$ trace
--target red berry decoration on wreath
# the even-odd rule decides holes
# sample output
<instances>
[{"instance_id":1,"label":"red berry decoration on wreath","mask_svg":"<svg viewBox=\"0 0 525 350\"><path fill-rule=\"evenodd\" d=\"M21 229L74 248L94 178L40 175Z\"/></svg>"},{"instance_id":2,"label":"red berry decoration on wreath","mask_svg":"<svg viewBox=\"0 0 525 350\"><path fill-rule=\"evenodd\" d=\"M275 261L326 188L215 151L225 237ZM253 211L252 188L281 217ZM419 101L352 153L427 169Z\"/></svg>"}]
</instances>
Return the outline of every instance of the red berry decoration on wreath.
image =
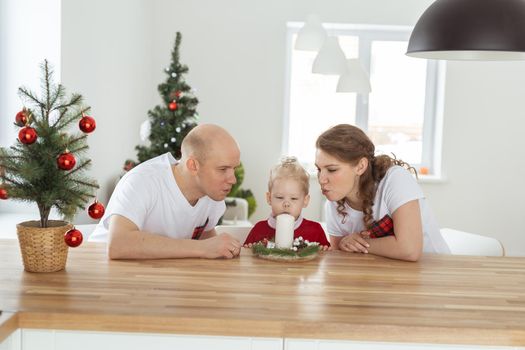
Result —
<instances>
[{"instance_id":1,"label":"red berry decoration on wreath","mask_svg":"<svg viewBox=\"0 0 525 350\"><path fill-rule=\"evenodd\" d=\"M95 199L95 202L89 206L88 210L88 214L91 218L96 219L101 219L105 212L105 208L103 204L99 202Z\"/></svg>"},{"instance_id":2,"label":"red berry decoration on wreath","mask_svg":"<svg viewBox=\"0 0 525 350\"><path fill-rule=\"evenodd\" d=\"M57 164L60 169L65 170L69 170L73 169L76 163L76 160L74 156L67 149L66 152L62 153L57 159Z\"/></svg>"},{"instance_id":3,"label":"red berry decoration on wreath","mask_svg":"<svg viewBox=\"0 0 525 350\"><path fill-rule=\"evenodd\" d=\"M28 144L26 145L33 144L37 139L37 134L35 129L29 126L26 126L19 130L18 139L24 144Z\"/></svg>"},{"instance_id":4,"label":"red berry decoration on wreath","mask_svg":"<svg viewBox=\"0 0 525 350\"><path fill-rule=\"evenodd\" d=\"M65 243L70 247L75 248L73 247L78 247L82 242L83 241L83 237L82 233L78 230L74 228L65 233L64 238Z\"/></svg>"},{"instance_id":5,"label":"red berry decoration on wreath","mask_svg":"<svg viewBox=\"0 0 525 350\"><path fill-rule=\"evenodd\" d=\"M178 107L176 102L175 101L171 101L173 102L169 103L168 107L171 111L175 111L177 108Z\"/></svg>"},{"instance_id":6,"label":"red berry decoration on wreath","mask_svg":"<svg viewBox=\"0 0 525 350\"><path fill-rule=\"evenodd\" d=\"M83 114L83 116L79 122L79 129L85 133L90 133L94 131L96 127L96 122L94 118Z\"/></svg>"},{"instance_id":7,"label":"red berry decoration on wreath","mask_svg":"<svg viewBox=\"0 0 525 350\"><path fill-rule=\"evenodd\" d=\"M28 123L29 119L29 113L27 109L25 108L23 108L23 110L17 113L15 118L15 122L18 126L22 127L26 125Z\"/></svg>"},{"instance_id":8,"label":"red berry decoration on wreath","mask_svg":"<svg viewBox=\"0 0 525 350\"><path fill-rule=\"evenodd\" d=\"M7 200L9 197L7 189L3 187L0 187L0 199L5 200Z\"/></svg>"}]
</instances>

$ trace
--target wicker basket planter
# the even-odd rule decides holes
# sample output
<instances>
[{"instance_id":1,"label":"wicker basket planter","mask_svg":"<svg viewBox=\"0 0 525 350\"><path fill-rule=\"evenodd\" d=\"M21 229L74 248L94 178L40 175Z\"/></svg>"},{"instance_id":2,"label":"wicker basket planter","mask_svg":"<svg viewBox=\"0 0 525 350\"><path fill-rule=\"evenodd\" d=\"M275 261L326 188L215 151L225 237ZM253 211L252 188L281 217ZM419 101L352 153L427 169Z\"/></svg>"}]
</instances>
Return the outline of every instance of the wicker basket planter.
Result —
<instances>
[{"instance_id":1,"label":"wicker basket planter","mask_svg":"<svg viewBox=\"0 0 525 350\"><path fill-rule=\"evenodd\" d=\"M64 234L74 226L64 221L60 221L50 220L48 223L49 227L45 228L40 228L40 221L28 221L17 224L17 232L25 270L31 272L53 272L63 270L66 265L68 251L68 247L64 241Z\"/></svg>"}]
</instances>

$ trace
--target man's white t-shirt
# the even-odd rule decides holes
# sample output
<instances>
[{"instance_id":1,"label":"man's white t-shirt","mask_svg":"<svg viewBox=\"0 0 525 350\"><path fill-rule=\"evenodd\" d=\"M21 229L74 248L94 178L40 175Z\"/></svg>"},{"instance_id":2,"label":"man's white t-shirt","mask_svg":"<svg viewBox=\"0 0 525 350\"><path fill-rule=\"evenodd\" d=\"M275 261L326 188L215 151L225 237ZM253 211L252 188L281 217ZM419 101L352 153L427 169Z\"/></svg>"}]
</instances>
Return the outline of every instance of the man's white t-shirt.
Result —
<instances>
[{"instance_id":1,"label":"man's white t-shirt","mask_svg":"<svg viewBox=\"0 0 525 350\"><path fill-rule=\"evenodd\" d=\"M373 213L373 221L379 221L386 215L391 216L401 206L413 200L419 201L423 231L423 252L450 254L448 246L442 237L436 220L424 197L424 194L414 178L407 170L399 166L392 166L387 172L385 176L379 183L372 209ZM328 201L325 208L327 226L329 235L341 236L356 232L363 231L365 228L363 220L364 212L352 209L348 204L344 204L347 215L343 224L342 221L342 216L337 213L337 202Z\"/></svg>"},{"instance_id":2,"label":"man's white t-shirt","mask_svg":"<svg viewBox=\"0 0 525 350\"><path fill-rule=\"evenodd\" d=\"M226 209L224 201L215 201L207 196L201 197L195 205L191 206L180 190L173 175L171 165L178 163L169 152L160 156L151 159L137 166L124 175L117 185L108 204L105 214L91 236L89 241L107 241L110 216L118 214L132 221L140 230L178 239L191 239L195 229L203 227L203 232L213 229Z\"/></svg>"}]
</instances>

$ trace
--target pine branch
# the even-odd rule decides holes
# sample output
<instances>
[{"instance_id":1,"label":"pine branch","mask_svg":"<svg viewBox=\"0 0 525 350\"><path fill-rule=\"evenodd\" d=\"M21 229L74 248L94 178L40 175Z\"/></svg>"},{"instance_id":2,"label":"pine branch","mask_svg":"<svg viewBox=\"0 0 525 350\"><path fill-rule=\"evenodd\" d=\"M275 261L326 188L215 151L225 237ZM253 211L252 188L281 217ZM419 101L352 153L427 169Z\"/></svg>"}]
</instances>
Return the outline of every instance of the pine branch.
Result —
<instances>
[{"instance_id":1,"label":"pine branch","mask_svg":"<svg viewBox=\"0 0 525 350\"><path fill-rule=\"evenodd\" d=\"M177 32L176 34L175 47L172 54L172 59L174 63L178 63L180 59L179 49L181 42L181 36L180 32Z\"/></svg>"},{"instance_id":2,"label":"pine branch","mask_svg":"<svg viewBox=\"0 0 525 350\"><path fill-rule=\"evenodd\" d=\"M77 205L77 208L81 210L84 210L85 208L85 206L83 205L79 205L81 204ZM90 199L86 199L88 200L83 200L86 202Z\"/></svg>"},{"instance_id":3,"label":"pine branch","mask_svg":"<svg viewBox=\"0 0 525 350\"><path fill-rule=\"evenodd\" d=\"M63 207L58 203L56 203L55 206L56 207L58 211L62 213L63 211Z\"/></svg>"},{"instance_id":4,"label":"pine branch","mask_svg":"<svg viewBox=\"0 0 525 350\"><path fill-rule=\"evenodd\" d=\"M70 149L68 150L72 153L79 153L84 150L88 149L90 147L87 145L85 145L79 148L74 149Z\"/></svg>"},{"instance_id":5,"label":"pine branch","mask_svg":"<svg viewBox=\"0 0 525 350\"><path fill-rule=\"evenodd\" d=\"M58 121L54 123L53 127L57 129L58 130L60 130L66 127L72 122L77 119L79 119L82 114L82 111L71 115L71 116L65 119L65 122L63 118L61 119L63 120L56 120ZM57 124L61 121L64 121L59 125Z\"/></svg>"},{"instance_id":6,"label":"pine branch","mask_svg":"<svg viewBox=\"0 0 525 350\"><path fill-rule=\"evenodd\" d=\"M19 186L23 186L23 184L16 181L6 176L2 176L4 175L0 176L4 182L5 181L11 183L13 185L18 187Z\"/></svg>"},{"instance_id":7,"label":"pine branch","mask_svg":"<svg viewBox=\"0 0 525 350\"><path fill-rule=\"evenodd\" d=\"M18 169L12 166L6 164L2 164L2 168L9 171L13 173L17 173L18 171Z\"/></svg>"},{"instance_id":8,"label":"pine branch","mask_svg":"<svg viewBox=\"0 0 525 350\"><path fill-rule=\"evenodd\" d=\"M21 148L24 146L22 143L17 143L19 144L16 144L12 146L10 146L10 149L14 152L20 153L24 153L24 150L26 150Z\"/></svg>"},{"instance_id":9,"label":"pine branch","mask_svg":"<svg viewBox=\"0 0 525 350\"><path fill-rule=\"evenodd\" d=\"M85 202L91 198L95 197L94 196L94 195L87 192L75 189L68 189L68 192L72 195Z\"/></svg>"},{"instance_id":10,"label":"pine branch","mask_svg":"<svg viewBox=\"0 0 525 350\"><path fill-rule=\"evenodd\" d=\"M71 106L75 106L82 102L82 96L78 94L74 94L68 103L57 106L52 109L61 111L60 112L59 116L52 126L54 128L63 120L67 112ZM70 117L59 127L60 129L70 124L74 120L79 118L84 113L90 110L90 106L85 108L81 108L80 111L74 114Z\"/></svg>"},{"instance_id":11,"label":"pine branch","mask_svg":"<svg viewBox=\"0 0 525 350\"><path fill-rule=\"evenodd\" d=\"M60 109L59 115L57 119L53 124L52 127L54 128L62 119L66 114L68 112L68 108L63 108L65 109Z\"/></svg>"},{"instance_id":12,"label":"pine branch","mask_svg":"<svg viewBox=\"0 0 525 350\"><path fill-rule=\"evenodd\" d=\"M91 163L91 159L88 160L78 166L74 169L68 173L65 175L69 177L73 174L86 167Z\"/></svg>"},{"instance_id":13,"label":"pine branch","mask_svg":"<svg viewBox=\"0 0 525 350\"><path fill-rule=\"evenodd\" d=\"M57 102L63 98L65 94L65 90L61 84L58 84L57 88L55 90L54 88L53 96L51 100L51 106L54 106ZM59 109L56 107L52 109L54 110Z\"/></svg>"},{"instance_id":14,"label":"pine branch","mask_svg":"<svg viewBox=\"0 0 525 350\"><path fill-rule=\"evenodd\" d=\"M69 108L69 107L78 105L78 104L82 103L83 97L79 94L73 94L71 97L70 101L67 103L59 105L53 108L55 110L60 110L65 108ZM79 112L80 116L83 111L84 113L90 109L90 107L85 107L87 108L81 109L81 113L80 114Z\"/></svg>"},{"instance_id":15,"label":"pine branch","mask_svg":"<svg viewBox=\"0 0 525 350\"><path fill-rule=\"evenodd\" d=\"M86 139L87 139L88 135L84 134L79 137L74 138L71 140L70 140L68 144L70 145L70 146L75 144ZM74 152L70 150L70 152L74 153Z\"/></svg>"},{"instance_id":16,"label":"pine branch","mask_svg":"<svg viewBox=\"0 0 525 350\"><path fill-rule=\"evenodd\" d=\"M51 91L50 90L50 80L52 77L52 71L49 66L47 60L44 60L42 67L44 71L44 75L43 80L46 102L45 109L45 119L48 124L49 122L49 113L51 109L50 98Z\"/></svg>"},{"instance_id":17,"label":"pine branch","mask_svg":"<svg viewBox=\"0 0 525 350\"><path fill-rule=\"evenodd\" d=\"M43 105L38 99L32 92L33 91L27 90L25 87L21 87L18 89L20 97L25 97L25 99L33 101L33 102L41 108L43 108Z\"/></svg>"},{"instance_id":18,"label":"pine branch","mask_svg":"<svg viewBox=\"0 0 525 350\"><path fill-rule=\"evenodd\" d=\"M72 179L71 181L80 185L81 185L93 188L101 188L96 184L89 183L81 180L76 179ZM87 193L86 195L88 195Z\"/></svg>"},{"instance_id":19,"label":"pine branch","mask_svg":"<svg viewBox=\"0 0 525 350\"><path fill-rule=\"evenodd\" d=\"M27 160L29 159L23 156L9 155L3 156L5 155L0 155L0 160L2 159L6 160L7 159L16 159L23 160Z\"/></svg>"}]
</instances>

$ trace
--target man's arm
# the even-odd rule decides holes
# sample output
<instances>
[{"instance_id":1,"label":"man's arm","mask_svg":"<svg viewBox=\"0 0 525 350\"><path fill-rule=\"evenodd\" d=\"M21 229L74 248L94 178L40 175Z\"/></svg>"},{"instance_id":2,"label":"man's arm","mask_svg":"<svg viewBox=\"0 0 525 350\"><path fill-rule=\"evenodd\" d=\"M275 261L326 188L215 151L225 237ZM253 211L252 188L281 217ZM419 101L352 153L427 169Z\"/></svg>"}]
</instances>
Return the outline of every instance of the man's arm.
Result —
<instances>
[{"instance_id":1,"label":"man's arm","mask_svg":"<svg viewBox=\"0 0 525 350\"><path fill-rule=\"evenodd\" d=\"M216 231L215 229L211 229L211 230L203 232L203 233L200 238L200 240L208 239L209 238L216 237L217 235Z\"/></svg>"},{"instance_id":2,"label":"man's arm","mask_svg":"<svg viewBox=\"0 0 525 350\"><path fill-rule=\"evenodd\" d=\"M115 214L111 216L109 224L108 254L111 259L149 259L172 258L232 258L236 256L240 253L240 243L232 237L226 234L216 235L214 230L207 231L205 236L210 238L202 240L180 239L175 239L148 232L140 231L136 225L130 220L120 215Z\"/></svg>"}]
</instances>

